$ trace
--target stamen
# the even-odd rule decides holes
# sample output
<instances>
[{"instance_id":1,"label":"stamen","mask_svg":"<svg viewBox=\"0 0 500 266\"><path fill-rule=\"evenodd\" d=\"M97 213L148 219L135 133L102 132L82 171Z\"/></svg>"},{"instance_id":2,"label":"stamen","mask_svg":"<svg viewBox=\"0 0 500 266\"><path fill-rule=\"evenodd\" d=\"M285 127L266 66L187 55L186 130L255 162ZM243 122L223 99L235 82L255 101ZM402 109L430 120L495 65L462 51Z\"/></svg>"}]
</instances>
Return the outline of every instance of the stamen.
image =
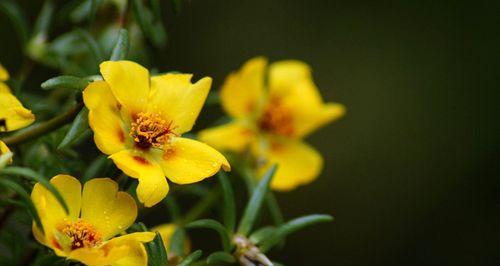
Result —
<instances>
[{"instance_id":1,"label":"stamen","mask_svg":"<svg viewBox=\"0 0 500 266\"><path fill-rule=\"evenodd\" d=\"M293 120L293 116L291 112L288 107L282 104L279 100L275 98L271 98L270 102L262 115L259 122L259 126L261 130L280 135L289 136L293 135L294 131Z\"/></svg>"},{"instance_id":2,"label":"stamen","mask_svg":"<svg viewBox=\"0 0 500 266\"><path fill-rule=\"evenodd\" d=\"M72 250L84 247L93 247L97 245L101 242L102 238L99 232L96 231L92 225L80 219L75 222L65 221L57 226L57 229L62 233L69 237L71 241L71 248Z\"/></svg>"},{"instance_id":3,"label":"stamen","mask_svg":"<svg viewBox=\"0 0 500 266\"><path fill-rule=\"evenodd\" d=\"M137 146L142 149L148 149L152 147L157 148L163 148L163 145L169 142L172 135L177 135L172 131L176 128L173 125L173 121L167 121L162 118L160 114L146 112L142 112L137 115L135 121L131 123L131 129L129 134L134 140Z\"/></svg>"}]
</instances>

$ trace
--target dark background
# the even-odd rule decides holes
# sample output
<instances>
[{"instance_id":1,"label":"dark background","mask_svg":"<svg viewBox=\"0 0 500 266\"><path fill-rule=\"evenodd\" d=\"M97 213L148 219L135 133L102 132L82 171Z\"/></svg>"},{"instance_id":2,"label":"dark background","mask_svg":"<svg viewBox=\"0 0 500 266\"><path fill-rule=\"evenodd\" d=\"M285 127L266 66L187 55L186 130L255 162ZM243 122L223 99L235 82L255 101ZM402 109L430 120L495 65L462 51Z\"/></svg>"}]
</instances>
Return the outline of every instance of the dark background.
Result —
<instances>
[{"instance_id":1,"label":"dark background","mask_svg":"<svg viewBox=\"0 0 500 266\"><path fill-rule=\"evenodd\" d=\"M289 193L279 193L277 197L287 218L313 213L328 213L335 216L336 222L311 227L289 237L284 249L271 252L271 257L288 265L500 265L500 162L498 69L493 66L498 61L499 45L490 42L498 37L498 4L472 1L374 1L370 3L355 1L314 1L266 0L238 1L193 0L185 2L179 15L172 14L167 3L163 3L169 42L165 51L155 53L151 65L163 70L175 69L214 77L214 88L218 88L229 71L237 69L245 60L258 55L265 55L272 61L291 58L306 61L313 67L315 80L325 99L346 104L348 112L345 117L313 134L307 141L320 150L326 161L322 176L314 183ZM0 24L1 42L0 60L15 71L22 54L14 47L5 46L9 29ZM216 120L219 111L212 108L203 112L199 124L204 125ZM32 12L37 12L37 3Z\"/></svg>"}]
</instances>

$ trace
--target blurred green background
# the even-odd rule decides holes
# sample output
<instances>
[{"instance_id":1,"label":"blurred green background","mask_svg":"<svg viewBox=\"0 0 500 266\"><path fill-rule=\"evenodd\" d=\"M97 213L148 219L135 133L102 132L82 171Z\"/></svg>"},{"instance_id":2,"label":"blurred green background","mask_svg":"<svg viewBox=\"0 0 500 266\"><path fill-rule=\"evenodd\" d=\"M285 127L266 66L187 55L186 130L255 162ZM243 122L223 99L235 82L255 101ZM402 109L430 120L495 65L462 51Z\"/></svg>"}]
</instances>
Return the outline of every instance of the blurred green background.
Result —
<instances>
[{"instance_id":1,"label":"blurred green background","mask_svg":"<svg viewBox=\"0 0 500 266\"><path fill-rule=\"evenodd\" d=\"M325 156L325 168L320 178L312 184L289 193L279 193L277 197L287 218L313 213L328 213L335 216L336 222L309 228L289 237L284 249L272 251L271 257L288 265L500 265L500 186L499 177L500 147L498 119L499 110L498 69L489 67L498 57L498 46L487 42L498 30L498 4L489 3L446 1L325 1L256 0L250 1L214 0L186 0L179 15L173 14L168 3L163 3L165 23L170 38L166 50L153 52L149 67L195 73L199 77L206 75L214 77L214 89L218 89L227 74L236 69L246 60L257 55L267 56L270 60L299 59L307 62L313 67L315 80L325 99L346 104L348 112L345 117L315 133L307 140ZM0 61L13 72L20 67L22 55L5 18L0 18ZM198 122L199 127L210 124L222 114L219 108L210 108L203 111ZM22 1L27 13L34 17L42 4L38 1ZM29 82L33 84L33 91L47 76L43 70L35 70ZM219 245L211 234L199 239L209 246Z\"/></svg>"}]
</instances>

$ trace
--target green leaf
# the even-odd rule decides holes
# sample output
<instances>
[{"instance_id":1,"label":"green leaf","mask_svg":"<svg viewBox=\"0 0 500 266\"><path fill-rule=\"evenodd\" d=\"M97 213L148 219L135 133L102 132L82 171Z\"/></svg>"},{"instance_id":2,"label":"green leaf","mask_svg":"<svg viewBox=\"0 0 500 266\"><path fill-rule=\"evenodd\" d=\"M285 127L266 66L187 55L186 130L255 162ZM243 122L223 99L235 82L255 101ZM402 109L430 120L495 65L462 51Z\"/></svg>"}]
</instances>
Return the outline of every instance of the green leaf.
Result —
<instances>
[{"instance_id":1,"label":"green leaf","mask_svg":"<svg viewBox=\"0 0 500 266\"><path fill-rule=\"evenodd\" d=\"M169 252L174 255L176 256L183 257L184 253L185 241L185 236L186 234L184 229L179 227L178 227L173 234L170 240Z\"/></svg>"},{"instance_id":2,"label":"green leaf","mask_svg":"<svg viewBox=\"0 0 500 266\"><path fill-rule=\"evenodd\" d=\"M129 48L129 44L128 31L125 29L120 29L118 39L112 52L112 54L110 60L113 61L124 60L126 57L128 53Z\"/></svg>"},{"instance_id":3,"label":"green leaf","mask_svg":"<svg viewBox=\"0 0 500 266\"><path fill-rule=\"evenodd\" d=\"M43 232L43 227L37 211L31 200L30 196L22 186L15 182L7 178L1 176L0 181L0 185L5 186L3 187L9 188L17 193L21 198L25 200L25 204L27 207L29 212L32 216L39 229Z\"/></svg>"},{"instance_id":4,"label":"green leaf","mask_svg":"<svg viewBox=\"0 0 500 266\"><path fill-rule=\"evenodd\" d=\"M46 0L44 3L39 15L35 23L33 31L33 36L40 36L37 38L41 38L44 42L46 40L51 22L51 18L52 19L54 15L55 7L54 2L51 0Z\"/></svg>"},{"instance_id":5,"label":"green leaf","mask_svg":"<svg viewBox=\"0 0 500 266\"><path fill-rule=\"evenodd\" d=\"M29 32L28 21L25 15L22 10L16 2L12 1L0 1L0 12L4 13L14 25L16 31L19 36L22 46L24 47L28 40L29 36Z\"/></svg>"},{"instance_id":6,"label":"green leaf","mask_svg":"<svg viewBox=\"0 0 500 266\"><path fill-rule=\"evenodd\" d=\"M163 244L163 241L160 234L156 231L156 235L153 241L146 243L145 246L148 256L148 266L164 266L168 265L168 258L167 253Z\"/></svg>"},{"instance_id":7,"label":"green leaf","mask_svg":"<svg viewBox=\"0 0 500 266\"><path fill-rule=\"evenodd\" d=\"M222 187L224 203L223 210L223 214L224 224L229 232L233 233L235 229L236 217L236 210L234 197L234 193L230 182L227 177L226 173L220 170L217 176Z\"/></svg>"},{"instance_id":8,"label":"green leaf","mask_svg":"<svg viewBox=\"0 0 500 266\"><path fill-rule=\"evenodd\" d=\"M178 221L180 219L181 215L180 209L176 199L174 193L169 193L166 198L162 201L166 206L169 212L171 219L174 223Z\"/></svg>"},{"instance_id":9,"label":"green leaf","mask_svg":"<svg viewBox=\"0 0 500 266\"><path fill-rule=\"evenodd\" d=\"M260 249L262 252L266 252L277 244L288 235L301 229L308 226L323 222L328 222L333 221L333 217L329 215L315 214L297 218L290 221L277 228L273 234L266 238L261 241Z\"/></svg>"},{"instance_id":10,"label":"green leaf","mask_svg":"<svg viewBox=\"0 0 500 266\"><path fill-rule=\"evenodd\" d=\"M224 251L228 252L232 249L230 241L230 237L228 232L224 226L217 221L216 221L212 219L201 219L190 223L185 226L188 228L206 228L211 229L217 232L219 235L221 239L222 244Z\"/></svg>"},{"instance_id":11,"label":"green leaf","mask_svg":"<svg viewBox=\"0 0 500 266\"><path fill-rule=\"evenodd\" d=\"M62 88L67 89L71 89L79 91L83 91L89 83L90 82L86 79L72 76L64 75L62 76L58 76L50 79L46 81L41 84L42 89L47 90L58 89Z\"/></svg>"},{"instance_id":12,"label":"green leaf","mask_svg":"<svg viewBox=\"0 0 500 266\"><path fill-rule=\"evenodd\" d=\"M80 29L75 30L75 31L79 37L83 40L87 47L94 57L97 64L98 64L104 61L104 59L103 54L99 45L97 42L88 31L81 29Z\"/></svg>"},{"instance_id":13,"label":"green leaf","mask_svg":"<svg viewBox=\"0 0 500 266\"><path fill-rule=\"evenodd\" d=\"M166 44L167 36L160 17L155 18L152 12L149 8L144 5L142 0L132 0L132 4L134 15L137 20L143 34L154 46L158 48L162 47Z\"/></svg>"},{"instance_id":14,"label":"green leaf","mask_svg":"<svg viewBox=\"0 0 500 266\"><path fill-rule=\"evenodd\" d=\"M219 252L215 252L209 255L207 259L207 264L226 263L235 263L236 261L236 259L229 253L221 251L217 251Z\"/></svg>"},{"instance_id":15,"label":"green leaf","mask_svg":"<svg viewBox=\"0 0 500 266\"><path fill-rule=\"evenodd\" d=\"M88 120L88 109L84 107L78 114L75 118L70 128L64 138L58 146L57 149L59 150L65 148L70 145L76 142L86 131L89 127Z\"/></svg>"},{"instance_id":16,"label":"green leaf","mask_svg":"<svg viewBox=\"0 0 500 266\"><path fill-rule=\"evenodd\" d=\"M195 251L185 258L184 259L178 266L187 266L191 265L202 256L203 252L201 250L197 250Z\"/></svg>"},{"instance_id":17,"label":"green leaf","mask_svg":"<svg viewBox=\"0 0 500 266\"><path fill-rule=\"evenodd\" d=\"M249 234L260 211L263 202L267 194L269 188L269 184L271 181L276 171L277 167L276 165L273 165L265 174L253 193L246 207L238 228L238 233L246 236Z\"/></svg>"},{"instance_id":18,"label":"green leaf","mask_svg":"<svg viewBox=\"0 0 500 266\"><path fill-rule=\"evenodd\" d=\"M17 175L25 177L37 182L42 185L51 192L64 209L67 214L69 214L69 210L67 205L64 199L58 190L49 181L39 174L31 169L27 168L19 167L7 167L0 171L1 174L12 175Z\"/></svg>"},{"instance_id":19,"label":"green leaf","mask_svg":"<svg viewBox=\"0 0 500 266\"><path fill-rule=\"evenodd\" d=\"M94 20L97 13L97 11L102 2L102 0L91 0L91 4L89 20L91 23Z\"/></svg>"},{"instance_id":20,"label":"green leaf","mask_svg":"<svg viewBox=\"0 0 500 266\"><path fill-rule=\"evenodd\" d=\"M274 194L270 191L266 197L266 203L272 219L275 225L278 226L282 224L283 224L284 220L283 216L276 198Z\"/></svg>"},{"instance_id":21,"label":"green leaf","mask_svg":"<svg viewBox=\"0 0 500 266\"><path fill-rule=\"evenodd\" d=\"M251 234L249 238L252 242L253 243L257 245L264 239L265 239L272 235L276 230L276 228L272 226L267 226L258 230Z\"/></svg>"}]
</instances>

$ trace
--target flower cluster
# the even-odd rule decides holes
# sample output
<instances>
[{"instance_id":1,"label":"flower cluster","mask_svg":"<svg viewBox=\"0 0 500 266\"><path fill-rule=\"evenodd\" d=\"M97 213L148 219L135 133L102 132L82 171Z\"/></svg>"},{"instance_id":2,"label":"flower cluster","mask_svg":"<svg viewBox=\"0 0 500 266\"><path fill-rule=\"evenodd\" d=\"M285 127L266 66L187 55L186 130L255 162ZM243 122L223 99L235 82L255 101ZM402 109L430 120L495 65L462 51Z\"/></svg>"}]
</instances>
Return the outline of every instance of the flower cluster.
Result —
<instances>
[{"instance_id":1,"label":"flower cluster","mask_svg":"<svg viewBox=\"0 0 500 266\"><path fill-rule=\"evenodd\" d=\"M193 79L193 75L176 72L158 73L157 69L149 69L128 58L129 44L159 47L164 45L165 39L158 13L148 9L142 1L129 1L135 14L134 19L127 18L130 11L124 1L92 1L92 7L71 14L78 24L85 20L80 13L93 17L99 4L114 6L119 14L119 32L116 24L104 30L97 27L96 32L117 32L118 39L110 45L96 41L90 32L79 29L48 42L48 22L56 11L51 0L45 2L31 38L25 45L29 65L12 78L0 64L0 201L0 235L17 207L24 209L34 238L40 245L25 244L29 239L18 243L21 247L13 250L27 250L26 254L18 254L11 264L57 265L61 263L79 263L87 265L200 265L222 263L238 263L245 266L276 265L265 253L285 240L287 235L308 225L333 220L330 215L308 215L285 222L273 191L289 191L312 182L320 175L324 162L321 153L303 140L312 132L344 115L345 109L342 104L324 101L312 78L311 67L302 61L288 60L269 63L263 56L250 59L240 69L229 74L218 92L211 92L212 77ZM24 81L33 65L53 68L65 75L50 78L40 86L53 92L47 97L25 91ZM203 258L200 250L191 251L198 244L188 238L188 231L201 228L215 230L221 241L221 249ZM225 122L199 129L193 127L209 96L212 103L219 103L228 116ZM259 227L258 219L263 208L267 208L274 224ZM248 193L233 192L241 178L246 182ZM248 202L240 208L234 195L248 195ZM215 206L219 207L222 222L207 213ZM127 28L131 31L140 29L144 40L128 33ZM152 211L168 209L168 220ZM108 61L104 59L105 47L113 47ZM195 205L186 212L183 207L192 205L193 197L197 198ZM190 197L187 205L183 200L187 193ZM211 177L213 182L201 182ZM79 45L86 41L85 50ZM152 225L149 229L142 221Z\"/></svg>"}]
</instances>

